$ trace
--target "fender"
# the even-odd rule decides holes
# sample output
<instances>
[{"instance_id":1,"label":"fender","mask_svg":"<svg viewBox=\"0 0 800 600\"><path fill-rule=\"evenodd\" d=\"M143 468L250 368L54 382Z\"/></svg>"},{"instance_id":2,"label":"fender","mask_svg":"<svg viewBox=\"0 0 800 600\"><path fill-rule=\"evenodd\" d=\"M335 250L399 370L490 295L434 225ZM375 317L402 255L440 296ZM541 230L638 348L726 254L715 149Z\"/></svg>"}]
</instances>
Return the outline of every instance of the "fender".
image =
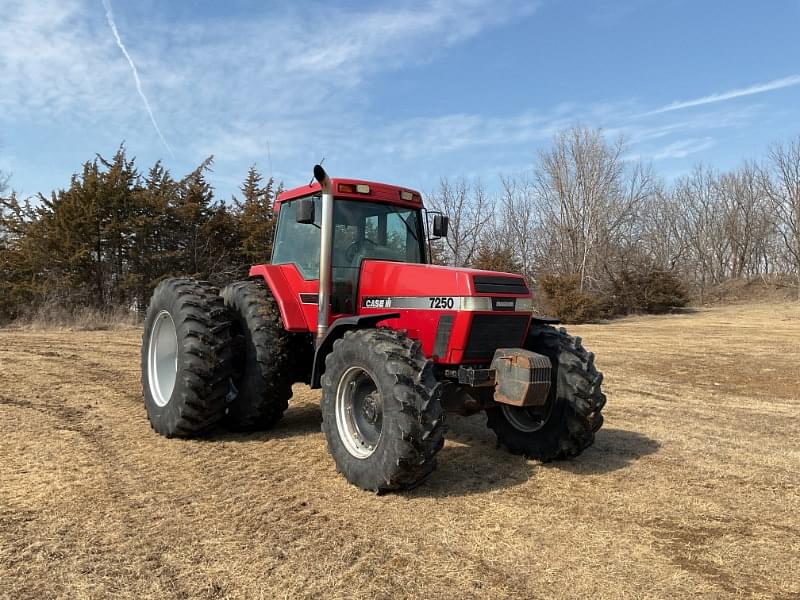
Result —
<instances>
[{"instance_id":1,"label":"fender","mask_svg":"<svg viewBox=\"0 0 800 600\"><path fill-rule=\"evenodd\" d=\"M550 325L554 325L562 323L559 318L546 316L539 316L533 315L531 318L531 325L535 324Z\"/></svg>"},{"instance_id":2,"label":"fender","mask_svg":"<svg viewBox=\"0 0 800 600\"><path fill-rule=\"evenodd\" d=\"M299 300L287 281L278 265L261 264L252 266L249 272L251 278L259 277L264 279L278 305L284 327L289 332L309 332Z\"/></svg>"},{"instance_id":3,"label":"fender","mask_svg":"<svg viewBox=\"0 0 800 600\"><path fill-rule=\"evenodd\" d=\"M310 385L311 389L317 389L321 387L320 382L322 373L324 370L324 364L325 358L330 352L335 341L343 336L347 331L374 327L379 322L387 319L400 318L400 313L382 313L366 315L345 317L335 320L328 329L324 337L315 352Z\"/></svg>"}]
</instances>

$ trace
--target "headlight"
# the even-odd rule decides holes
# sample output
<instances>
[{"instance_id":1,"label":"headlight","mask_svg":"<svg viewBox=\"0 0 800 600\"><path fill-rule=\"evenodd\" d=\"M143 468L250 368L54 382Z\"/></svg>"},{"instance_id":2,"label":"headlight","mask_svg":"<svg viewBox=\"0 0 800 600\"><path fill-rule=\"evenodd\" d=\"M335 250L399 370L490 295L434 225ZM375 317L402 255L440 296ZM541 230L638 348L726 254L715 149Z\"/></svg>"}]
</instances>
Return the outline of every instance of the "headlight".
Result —
<instances>
[{"instance_id":1,"label":"headlight","mask_svg":"<svg viewBox=\"0 0 800 600\"><path fill-rule=\"evenodd\" d=\"M516 305L515 310L518 312L532 312L532 298L518 298L516 301Z\"/></svg>"}]
</instances>

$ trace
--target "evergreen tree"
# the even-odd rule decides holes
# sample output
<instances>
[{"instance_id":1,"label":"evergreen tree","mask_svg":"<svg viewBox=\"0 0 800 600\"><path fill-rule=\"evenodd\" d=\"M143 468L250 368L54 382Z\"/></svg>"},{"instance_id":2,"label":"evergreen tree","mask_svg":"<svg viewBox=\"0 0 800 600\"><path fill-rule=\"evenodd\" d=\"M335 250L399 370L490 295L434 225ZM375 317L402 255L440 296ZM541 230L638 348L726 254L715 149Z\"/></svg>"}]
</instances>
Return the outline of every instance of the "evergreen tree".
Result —
<instances>
[{"instance_id":1,"label":"evergreen tree","mask_svg":"<svg viewBox=\"0 0 800 600\"><path fill-rule=\"evenodd\" d=\"M205 278L208 274L209 241L206 236L209 232L205 226L210 219L213 208L213 191L205 176L205 172L210 169L214 157L209 157L191 173L179 182L177 192L168 204L168 213L170 217L171 238L168 245L171 260L170 270L174 273L182 273L192 276Z\"/></svg>"},{"instance_id":2,"label":"evergreen tree","mask_svg":"<svg viewBox=\"0 0 800 600\"><path fill-rule=\"evenodd\" d=\"M34 216L29 201L22 201L12 192L9 198L0 198L0 323L19 317L22 309L36 302L38 290L32 288L36 281L31 265L30 255L25 251L29 239L28 234Z\"/></svg>"},{"instance_id":3,"label":"evergreen tree","mask_svg":"<svg viewBox=\"0 0 800 600\"><path fill-rule=\"evenodd\" d=\"M273 178L268 179L266 184L262 185L263 177L257 170L255 166L251 166L241 187L242 199L233 198L235 216L238 223L240 242L240 257L245 266L267 262L271 255L275 222L273 208L275 196Z\"/></svg>"},{"instance_id":4,"label":"evergreen tree","mask_svg":"<svg viewBox=\"0 0 800 600\"><path fill-rule=\"evenodd\" d=\"M0 194L0 322L16 318L45 304L69 312L81 307L107 308L114 305L144 309L155 285L165 277L186 275L209 279L221 284L246 276L250 264L267 261L271 249L273 222L274 181L264 182L254 166L242 187L242 200L234 199L231 206L214 199L214 192L206 177L213 160L209 158L178 182L159 161L141 177L132 158L128 158L122 145L109 161L99 155L83 164L82 169L72 177L68 187L24 202L12 194L4 199Z\"/></svg>"},{"instance_id":5,"label":"evergreen tree","mask_svg":"<svg viewBox=\"0 0 800 600\"><path fill-rule=\"evenodd\" d=\"M135 192L135 211L129 221L132 238L129 250L130 256L130 284L134 301L139 310L144 310L153 290L160 280L171 274L171 266L168 242L173 239L172 222L168 213L168 207L177 194L178 185L159 160L148 172L141 185Z\"/></svg>"},{"instance_id":6,"label":"evergreen tree","mask_svg":"<svg viewBox=\"0 0 800 600\"><path fill-rule=\"evenodd\" d=\"M472 267L477 269L513 273L519 273L521 270L521 266L514 256L513 249L508 247L498 247L494 248L486 244L484 244L479 247L476 257L472 261Z\"/></svg>"},{"instance_id":7,"label":"evergreen tree","mask_svg":"<svg viewBox=\"0 0 800 600\"><path fill-rule=\"evenodd\" d=\"M134 297L140 276L132 269L131 258L131 250L135 243L135 233L134 226L140 211L138 204L140 200L140 177L134 165L134 160L127 160L124 148L120 147L112 160L108 162L98 155L99 162L107 169L101 173L98 180L97 199L101 214L101 228L100 233L107 266L108 286L107 301L116 305L129 305Z\"/></svg>"}]
</instances>

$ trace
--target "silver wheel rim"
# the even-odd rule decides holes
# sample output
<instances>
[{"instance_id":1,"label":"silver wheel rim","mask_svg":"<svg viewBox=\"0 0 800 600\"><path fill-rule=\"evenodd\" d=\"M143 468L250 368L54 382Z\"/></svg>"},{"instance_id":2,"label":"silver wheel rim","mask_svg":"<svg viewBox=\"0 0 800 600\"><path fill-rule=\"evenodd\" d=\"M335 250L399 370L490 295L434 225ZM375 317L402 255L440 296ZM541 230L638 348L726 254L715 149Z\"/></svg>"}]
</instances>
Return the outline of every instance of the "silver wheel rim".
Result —
<instances>
[{"instance_id":1,"label":"silver wheel rim","mask_svg":"<svg viewBox=\"0 0 800 600\"><path fill-rule=\"evenodd\" d=\"M158 313L153 323L150 334L148 349L148 382L152 398L158 407L164 407L169 403L175 384L177 374L178 348L177 334L175 324L169 312L164 310Z\"/></svg>"},{"instance_id":2,"label":"silver wheel rim","mask_svg":"<svg viewBox=\"0 0 800 600\"><path fill-rule=\"evenodd\" d=\"M359 459L366 459L374 453L382 436L383 402L372 375L366 370L359 367L349 367L341 378L337 389L335 409L337 428L341 441L350 454Z\"/></svg>"},{"instance_id":3,"label":"silver wheel rim","mask_svg":"<svg viewBox=\"0 0 800 600\"><path fill-rule=\"evenodd\" d=\"M529 433L537 431L543 427L547 421L549 416L549 409L546 413L536 412L528 408L513 406L502 404L501 409L505 417L514 428L522 432Z\"/></svg>"}]
</instances>

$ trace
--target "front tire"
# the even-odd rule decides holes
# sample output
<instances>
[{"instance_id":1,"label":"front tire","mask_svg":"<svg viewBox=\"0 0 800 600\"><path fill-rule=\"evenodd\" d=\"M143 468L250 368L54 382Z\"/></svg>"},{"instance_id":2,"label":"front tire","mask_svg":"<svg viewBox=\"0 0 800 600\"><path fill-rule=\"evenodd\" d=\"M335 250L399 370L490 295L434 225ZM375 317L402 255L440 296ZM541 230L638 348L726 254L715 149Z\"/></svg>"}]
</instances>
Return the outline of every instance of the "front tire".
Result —
<instances>
[{"instance_id":1,"label":"front tire","mask_svg":"<svg viewBox=\"0 0 800 600\"><path fill-rule=\"evenodd\" d=\"M500 405L487 410L487 425L496 433L499 443L507 447L509 451L545 462L557 459L567 459L577 456L594 443L594 434L602 427L603 419L601 411L607 399L601 390L603 376L595 367L593 354L586 351L582 344L581 338L568 335L565 329L557 329L551 326L534 324L531 328L524 348L547 356L552 362L552 378L550 396L545 407L531 408Z\"/></svg>"},{"instance_id":2,"label":"front tire","mask_svg":"<svg viewBox=\"0 0 800 600\"><path fill-rule=\"evenodd\" d=\"M413 488L421 483L436 467L436 455L444 443L444 415L440 401L441 388L434 376L431 362L424 357L419 343L408 338L402 333L388 329L367 329L346 332L334 345L326 360L322 383L322 428L338 471L359 488L378 492Z\"/></svg>"},{"instance_id":3,"label":"front tire","mask_svg":"<svg viewBox=\"0 0 800 600\"><path fill-rule=\"evenodd\" d=\"M204 433L213 428L223 418L232 364L230 325L217 289L206 282L187 279L166 279L157 286L147 309L142 342L141 367L144 402L152 428L164 437L189 437Z\"/></svg>"}]
</instances>

